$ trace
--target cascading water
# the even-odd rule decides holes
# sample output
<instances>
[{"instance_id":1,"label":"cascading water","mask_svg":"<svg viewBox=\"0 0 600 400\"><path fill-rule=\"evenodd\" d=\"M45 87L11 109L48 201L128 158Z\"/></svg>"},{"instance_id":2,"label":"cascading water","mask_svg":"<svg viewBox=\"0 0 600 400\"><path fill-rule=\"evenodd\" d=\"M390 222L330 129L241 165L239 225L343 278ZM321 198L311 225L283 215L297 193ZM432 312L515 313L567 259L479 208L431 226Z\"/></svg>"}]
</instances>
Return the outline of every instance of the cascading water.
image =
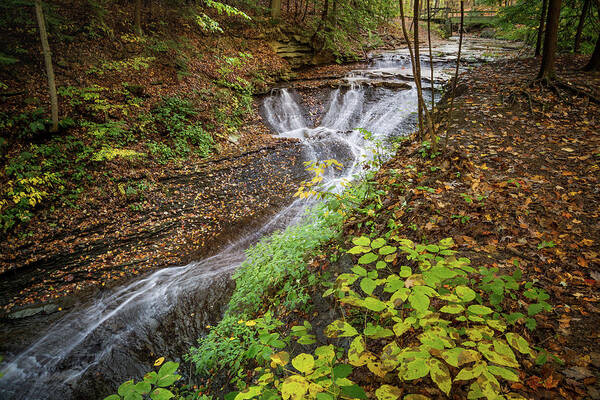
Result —
<instances>
[{"instance_id":1,"label":"cascading water","mask_svg":"<svg viewBox=\"0 0 600 400\"><path fill-rule=\"evenodd\" d=\"M165 268L121 288L104 294L101 298L71 311L51 326L22 353L9 358L3 369L4 376L0 380L0 399L50 399L97 398L115 390L119 383L133 376L140 377L152 359L158 355L174 358L186 352L203 330L208 321L221 315L231 287L230 274L244 259L244 250L267 234L297 222L310 202L296 200L277 214L260 229L230 245L215 256L185 266ZM295 95L286 89L277 90L264 100L263 113L271 126L280 136L298 138L304 145L306 160L336 159L345 165L343 172L326 176L328 186L339 184L343 179L350 179L360 170L361 162L369 153L369 144L357 128L365 128L379 140L406 132L405 122L414 118L417 102L415 89L397 91L355 84L347 89L338 89L331 93L328 110L318 127L309 127ZM370 70L354 72L349 79L369 80L369 74L385 68L388 74L395 69L403 72L410 68L403 54L394 53L378 60Z\"/></svg>"}]
</instances>

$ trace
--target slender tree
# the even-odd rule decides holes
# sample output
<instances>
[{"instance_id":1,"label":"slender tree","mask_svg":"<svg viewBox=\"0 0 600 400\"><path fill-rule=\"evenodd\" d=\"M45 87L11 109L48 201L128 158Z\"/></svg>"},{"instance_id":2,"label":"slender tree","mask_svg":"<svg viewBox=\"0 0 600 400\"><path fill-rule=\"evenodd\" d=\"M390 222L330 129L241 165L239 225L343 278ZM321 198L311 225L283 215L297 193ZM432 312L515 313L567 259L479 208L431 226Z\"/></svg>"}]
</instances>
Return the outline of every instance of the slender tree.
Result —
<instances>
[{"instance_id":1,"label":"slender tree","mask_svg":"<svg viewBox=\"0 0 600 400\"><path fill-rule=\"evenodd\" d=\"M574 44L574 53L578 53L580 49L582 32L585 24L585 20L589 9L590 8L591 0L584 0L584 4L581 13L575 37Z\"/></svg>"},{"instance_id":2,"label":"slender tree","mask_svg":"<svg viewBox=\"0 0 600 400\"><path fill-rule=\"evenodd\" d=\"M48 38L47 33L41 0L35 0L35 6L36 16L40 33L40 37L48 82L51 105L51 113L52 123L51 132L58 132L58 104L56 88L50 48L48 42Z\"/></svg>"},{"instance_id":3,"label":"slender tree","mask_svg":"<svg viewBox=\"0 0 600 400\"><path fill-rule=\"evenodd\" d=\"M142 0L135 0L134 15L134 30L136 35L138 36L142 36L143 32L141 26L141 20L142 4Z\"/></svg>"},{"instance_id":4,"label":"slender tree","mask_svg":"<svg viewBox=\"0 0 600 400\"><path fill-rule=\"evenodd\" d=\"M270 5L271 13L271 17L274 19L279 19L281 15L281 0L271 0Z\"/></svg>"},{"instance_id":5,"label":"slender tree","mask_svg":"<svg viewBox=\"0 0 600 400\"><path fill-rule=\"evenodd\" d=\"M557 38L558 29L561 4L561 0L550 0L546 25L546 30L544 39L542 59L540 71L538 75L538 79L547 82L554 78L555 72L554 67L556 58Z\"/></svg>"},{"instance_id":6,"label":"slender tree","mask_svg":"<svg viewBox=\"0 0 600 400\"><path fill-rule=\"evenodd\" d=\"M427 28L428 40L429 60L430 64L431 94L432 113L434 113L435 107L434 69L433 66L432 46L431 39L431 15L430 0L427 0Z\"/></svg>"},{"instance_id":7,"label":"slender tree","mask_svg":"<svg viewBox=\"0 0 600 400\"><path fill-rule=\"evenodd\" d=\"M597 40L594 51L588 63L584 68L584 70L591 71L600 71L600 34Z\"/></svg>"},{"instance_id":8,"label":"slender tree","mask_svg":"<svg viewBox=\"0 0 600 400\"><path fill-rule=\"evenodd\" d=\"M539 25L536 45L535 52L535 57L537 57L541 55L541 49L542 41L544 33L544 29L546 17L548 2L548 0L543 0L542 7L540 15L540 21Z\"/></svg>"},{"instance_id":9,"label":"slender tree","mask_svg":"<svg viewBox=\"0 0 600 400\"><path fill-rule=\"evenodd\" d=\"M415 52L413 50L406 26L403 4L403 0L399 0L400 11L403 35L408 46L415 85L417 90L418 106L419 138L424 139L424 127L423 114L425 114L426 119L433 144L434 152L437 144L435 140L432 119L428 109L425 105L423 99L421 80L420 69L417 69L418 61L417 63L416 49L419 47L418 38L415 42ZM415 4L414 5L415 14L413 17L413 24L418 24L418 0L414 0Z\"/></svg>"},{"instance_id":10,"label":"slender tree","mask_svg":"<svg viewBox=\"0 0 600 400\"><path fill-rule=\"evenodd\" d=\"M421 86L421 78L420 57L419 34L419 18L420 4L419 0L414 0L413 7L413 22L412 20L413 28L414 52L414 62L413 60L414 68L414 78L415 82L419 82L417 89L418 101L418 111L420 128L421 138L424 138L423 131L423 106Z\"/></svg>"},{"instance_id":11,"label":"slender tree","mask_svg":"<svg viewBox=\"0 0 600 400\"><path fill-rule=\"evenodd\" d=\"M458 78L461 56L463 38L464 16L464 4L463 0L461 0L460 5L460 17L459 40L459 44L457 57L454 78L452 84L452 91L450 104L448 112L447 121L445 130L446 134L444 142L444 150L446 149L448 142L449 135L448 132L448 127L452 119L452 115L454 102L456 95L456 89Z\"/></svg>"}]
</instances>

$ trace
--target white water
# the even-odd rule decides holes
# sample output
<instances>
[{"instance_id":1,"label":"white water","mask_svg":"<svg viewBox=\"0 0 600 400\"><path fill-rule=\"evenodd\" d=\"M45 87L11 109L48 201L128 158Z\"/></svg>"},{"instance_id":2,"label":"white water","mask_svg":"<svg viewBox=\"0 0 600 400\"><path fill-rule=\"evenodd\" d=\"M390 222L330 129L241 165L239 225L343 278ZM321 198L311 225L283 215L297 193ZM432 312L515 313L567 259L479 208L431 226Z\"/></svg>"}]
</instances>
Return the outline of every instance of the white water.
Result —
<instances>
[{"instance_id":1,"label":"white water","mask_svg":"<svg viewBox=\"0 0 600 400\"><path fill-rule=\"evenodd\" d=\"M214 256L185 266L166 268L106 294L92 303L68 313L35 340L27 350L11 358L0 381L0 397L4 399L52 399L87 398L81 388L88 387L94 394L94 381L99 380L113 384L141 374L148 368L147 360L153 355L181 354L191 344L202 328L203 322L200 317L221 312L221 308L210 301L219 293L210 292L216 280L228 278L244 259L244 250L264 236L277 229L281 229L300 220L307 205L306 201L296 200L276 215L259 230L229 246ZM407 129L406 121L410 120L416 109L416 89L399 91L355 85L349 89L332 91L326 113L318 127L309 127L295 94L284 89L274 91L264 102L263 109L267 121L280 136L299 139L304 145L306 160L336 159L345 165L342 173L330 174L326 179L328 186L337 185L361 172L361 162L370 155L370 144L356 128L363 128L373 133L374 139L383 140L391 135L404 134ZM406 61L394 54L381 58L378 68L406 70ZM177 328L165 329L167 319ZM181 342L181 349L174 348L173 342ZM362 71L354 71L353 77L361 76ZM139 356L146 351L147 357Z\"/></svg>"}]
</instances>

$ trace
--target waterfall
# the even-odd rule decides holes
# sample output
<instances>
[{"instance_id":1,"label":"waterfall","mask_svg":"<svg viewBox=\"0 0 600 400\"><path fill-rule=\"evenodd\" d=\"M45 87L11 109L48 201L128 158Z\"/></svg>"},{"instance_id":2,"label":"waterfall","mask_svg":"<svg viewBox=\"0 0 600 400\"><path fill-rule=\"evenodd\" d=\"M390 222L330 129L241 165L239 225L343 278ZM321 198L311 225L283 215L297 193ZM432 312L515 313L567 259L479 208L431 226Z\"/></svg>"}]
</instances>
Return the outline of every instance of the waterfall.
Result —
<instances>
[{"instance_id":1,"label":"waterfall","mask_svg":"<svg viewBox=\"0 0 600 400\"><path fill-rule=\"evenodd\" d=\"M45 331L22 353L8 358L0 383L0 399L64 399L97 397L99 392L108 385L114 386L132 376L141 376L154 355L175 357L185 352L203 331L206 322L221 315L223 310L214 304L226 304L230 274L244 261L244 250L265 235L299 221L310 201L295 200L273 217L260 229L240 239L216 255L185 266L165 268L117 289L107 291L99 298L69 312ZM362 170L361 161L368 157L368 143L356 128L363 128L373 132L378 139L384 139L389 135L402 133L402 124L416 109L416 90L396 91L357 85L344 91L337 89L330 94L327 110L319 127L309 127L295 93L285 89L276 90L263 101L263 112L266 120L279 136L298 138L303 145L305 160L336 159L344 164L344 171L327 174L325 181L327 187L336 186L341 191L341 182ZM391 56L380 62L387 66L405 67L406 61L402 56Z\"/></svg>"}]
</instances>

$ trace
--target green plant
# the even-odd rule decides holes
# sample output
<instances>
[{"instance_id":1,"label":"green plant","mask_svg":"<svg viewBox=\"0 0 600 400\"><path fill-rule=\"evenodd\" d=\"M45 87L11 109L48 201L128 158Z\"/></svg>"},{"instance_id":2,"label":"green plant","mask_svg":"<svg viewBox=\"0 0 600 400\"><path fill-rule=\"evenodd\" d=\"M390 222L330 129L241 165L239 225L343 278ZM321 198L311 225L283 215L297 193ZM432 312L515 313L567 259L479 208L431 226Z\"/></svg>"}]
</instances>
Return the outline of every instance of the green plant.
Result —
<instances>
[{"instance_id":1,"label":"green plant","mask_svg":"<svg viewBox=\"0 0 600 400\"><path fill-rule=\"evenodd\" d=\"M225 316L219 324L211 329L207 336L199 339L197 347L192 347L185 360L192 361L198 372L206 374L209 370L227 368L235 378L244 364L249 360L254 358L258 339L249 326L238 321L249 318L261 308L264 296L268 293L275 293L282 298L282 305L288 309L297 309L305 304L309 297L302 295L309 287L316 284L316 278L307 269L306 257L309 253L338 234L341 218L340 214L328 212L327 208L322 207L312 213L302 224L290 227L282 232L276 232L247 250L247 258L234 276L236 287L229 302Z\"/></svg>"},{"instance_id":2,"label":"green plant","mask_svg":"<svg viewBox=\"0 0 600 400\"><path fill-rule=\"evenodd\" d=\"M171 147L163 143L150 141L151 142L146 143L147 148L151 155L155 157L156 161L160 164L165 164L171 159L176 157L176 153L171 149Z\"/></svg>"},{"instance_id":3,"label":"green plant","mask_svg":"<svg viewBox=\"0 0 600 400\"><path fill-rule=\"evenodd\" d=\"M397 384L406 381L429 378L444 395L449 395L455 384L469 383L469 398L504 398L500 381L516 382L520 380L520 359L524 357L536 358L536 354L525 337L509 329L503 314L486 305L490 293L508 293L513 300L520 294L542 302L546 297L529 282L525 292L520 292L520 270L511 275L499 275L497 270L471 267L469 259L456 257L452 239L445 239L436 244L418 244L396 236L372 238L361 236L354 238L348 253L359 257L351 272L339 275L332 287L325 291L324 296L333 296L347 308L347 317L330 322L324 333L331 338L346 338L352 340L346 352L337 355L333 346L320 346L314 352L300 353L290 362L289 352L278 352L272 347L269 362L263 362L252 385L230 397L235 399L270 398L280 393L283 398L304 399L367 398L365 391L348 378L355 368L365 367L374 376L366 380L379 382L374 393L378 399L398 399L403 392ZM306 344L314 344L314 336L310 334L310 323L292 328L293 334ZM502 299L496 298L493 302L496 309L502 310L505 305ZM510 393L507 398L522 399L517 393ZM399 254L406 256L407 265L400 260ZM269 351L263 348L263 357Z\"/></svg>"},{"instance_id":4,"label":"green plant","mask_svg":"<svg viewBox=\"0 0 600 400\"><path fill-rule=\"evenodd\" d=\"M76 195L79 189L77 185L83 180L89 178L86 165L93 150L82 142L71 136L54 138L45 144L33 144L10 159L4 169L6 180L0 193L0 228L6 231L21 222L29 221L33 215L33 210L39 206L57 198Z\"/></svg>"},{"instance_id":5,"label":"green plant","mask_svg":"<svg viewBox=\"0 0 600 400\"><path fill-rule=\"evenodd\" d=\"M165 97L159 105L154 109L154 120L166 130L174 146L174 153L179 156L186 156L191 150L190 145L194 146L198 154L203 157L207 157L211 154L214 144L212 136L204 130L200 122L192 122L191 119L197 114L191 101L177 97ZM170 154L155 146L155 150L160 153L163 158Z\"/></svg>"},{"instance_id":6,"label":"green plant","mask_svg":"<svg viewBox=\"0 0 600 400\"><path fill-rule=\"evenodd\" d=\"M158 372L154 371L147 373L144 377L142 381L136 383L133 379L125 382L119 386L117 394L112 394L103 400L134 400L148 398L154 400L167 400L175 396L172 391L167 389L182 377L176 373L180 363L170 362L166 362L160 368ZM154 365L160 365L162 362L160 358Z\"/></svg>"},{"instance_id":7,"label":"green plant","mask_svg":"<svg viewBox=\"0 0 600 400\"><path fill-rule=\"evenodd\" d=\"M112 160L116 158L133 159L145 156L145 153L141 153L131 149L125 149L115 148L108 146L103 146L101 149L93 153L91 160L96 161L108 161Z\"/></svg>"},{"instance_id":8,"label":"green plant","mask_svg":"<svg viewBox=\"0 0 600 400\"><path fill-rule=\"evenodd\" d=\"M115 61L105 61L101 62L98 66L93 66L89 68L86 72L89 74L94 74L102 76L109 71L122 72L130 70L140 71L140 70L149 68L150 64L157 58L154 57L133 57L128 59Z\"/></svg>"}]
</instances>

